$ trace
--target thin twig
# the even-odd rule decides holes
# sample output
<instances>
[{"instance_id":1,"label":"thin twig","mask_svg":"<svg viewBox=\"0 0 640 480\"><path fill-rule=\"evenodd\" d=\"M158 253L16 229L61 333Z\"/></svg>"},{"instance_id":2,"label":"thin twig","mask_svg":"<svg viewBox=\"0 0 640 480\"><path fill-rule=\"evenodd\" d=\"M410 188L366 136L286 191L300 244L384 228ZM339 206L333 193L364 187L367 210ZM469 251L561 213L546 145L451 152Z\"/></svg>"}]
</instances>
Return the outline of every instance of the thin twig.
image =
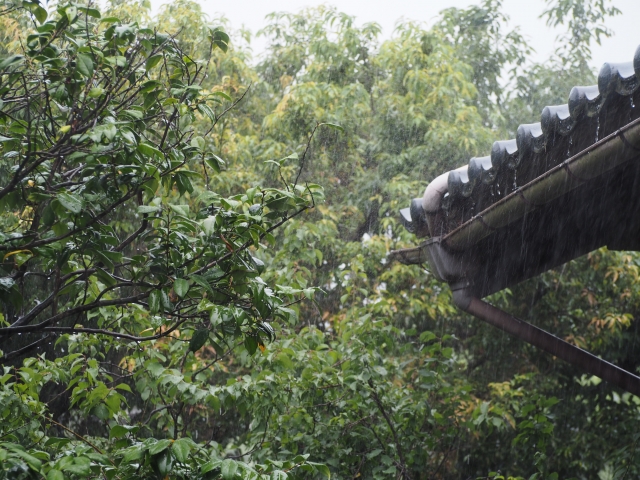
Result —
<instances>
[{"instance_id":1,"label":"thin twig","mask_svg":"<svg viewBox=\"0 0 640 480\"><path fill-rule=\"evenodd\" d=\"M84 437L78 433L61 424L49 417L42 415L46 420L60 427L77 438L85 443L91 447L97 452L102 455L105 455L99 448ZM107 457L110 463L115 466L114 462L109 458Z\"/></svg>"},{"instance_id":2,"label":"thin twig","mask_svg":"<svg viewBox=\"0 0 640 480\"><path fill-rule=\"evenodd\" d=\"M300 163L300 167L296 177L293 186L295 190L296 185L297 187L298 180L303 170L306 156L310 148L311 142L314 136L316 131L320 124L318 121L315 126L308 138L307 144L302 156Z\"/></svg>"}]
</instances>

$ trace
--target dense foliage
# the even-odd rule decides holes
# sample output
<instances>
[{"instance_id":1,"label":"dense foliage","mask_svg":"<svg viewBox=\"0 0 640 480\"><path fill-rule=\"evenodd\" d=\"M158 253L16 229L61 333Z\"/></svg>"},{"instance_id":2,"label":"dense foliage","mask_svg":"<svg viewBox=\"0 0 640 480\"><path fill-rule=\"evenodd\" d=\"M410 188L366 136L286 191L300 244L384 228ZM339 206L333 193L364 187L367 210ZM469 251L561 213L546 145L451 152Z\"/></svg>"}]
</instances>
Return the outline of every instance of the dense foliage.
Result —
<instances>
[{"instance_id":1,"label":"dense foliage","mask_svg":"<svg viewBox=\"0 0 640 480\"><path fill-rule=\"evenodd\" d=\"M377 24L356 25L355 19L330 7L270 15L262 33L270 47L258 63L251 58L247 36L210 23L196 2L176 0L151 19L143 2L111 0L101 12L90 4L3 0L0 21L0 303L0 418L0 478L453 478L631 478L639 473L640 401L456 312L448 291L423 268L387 263L388 250L415 244L416 239L401 227L396 213L437 174L487 152L494 139L510 135L520 121L534 121L544 105L565 102L570 86L595 81L588 64L590 43L607 34L605 18L618 12L604 0L548 1L548 22L569 28L555 58L541 66L528 63L529 49L517 31L507 31L499 0L485 0L477 7L444 10L433 27L406 21L384 42ZM633 371L640 363L637 350L640 256L602 250L494 297L492 301Z\"/></svg>"}]
</instances>

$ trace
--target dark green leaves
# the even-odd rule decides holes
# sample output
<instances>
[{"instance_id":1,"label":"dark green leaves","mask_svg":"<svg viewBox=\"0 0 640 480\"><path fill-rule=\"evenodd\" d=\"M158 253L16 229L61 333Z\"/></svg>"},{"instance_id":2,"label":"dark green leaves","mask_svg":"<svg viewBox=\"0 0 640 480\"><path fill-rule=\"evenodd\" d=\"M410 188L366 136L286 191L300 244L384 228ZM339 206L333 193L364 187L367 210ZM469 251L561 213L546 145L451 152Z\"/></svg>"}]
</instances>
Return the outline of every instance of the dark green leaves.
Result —
<instances>
[{"instance_id":1,"label":"dark green leaves","mask_svg":"<svg viewBox=\"0 0 640 480\"><path fill-rule=\"evenodd\" d=\"M149 311L152 313L157 313L166 310L171 309L172 305L168 295L165 290L153 290L149 295Z\"/></svg>"},{"instance_id":2,"label":"dark green leaves","mask_svg":"<svg viewBox=\"0 0 640 480\"><path fill-rule=\"evenodd\" d=\"M258 347L258 342L256 338L252 336L247 336L244 341L244 345L249 354L252 355L255 353Z\"/></svg>"},{"instance_id":3,"label":"dark green leaves","mask_svg":"<svg viewBox=\"0 0 640 480\"><path fill-rule=\"evenodd\" d=\"M222 462L221 467L221 474L224 480L229 480L234 479L238 470L238 465L236 461L232 459L227 459Z\"/></svg>"},{"instance_id":4,"label":"dark green leaves","mask_svg":"<svg viewBox=\"0 0 640 480\"><path fill-rule=\"evenodd\" d=\"M145 69L148 71L152 69L163 59L163 55L157 54L159 55L154 55L148 58L145 65Z\"/></svg>"},{"instance_id":5,"label":"dark green leaves","mask_svg":"<svg viewBox=\"0 0 640 480\"><path fill-rule=\"evenodd\" d=\"M77 68L80 73L86 77L92 77L94 70L94 64L91 55L79 53L77 56L76 62Z\"/></svg>"},{"instance_id":6,"label":"dark green leaves","mask_svg":"<svg viewBox=\"0 0 640 480\"><path fill-rule=\"evenodd\" d=\"M175 441L172 445L171 449L173 453L178 461L183 463L187 462L189 454L194 444L192 440L187 438L182 438Z\"/></svg>"},{"instance_id":7,"label":"dark green leaves","mask_svg":"<svg viewBox=\"0 0 640 480\"><path fill-rule=\"evenodd\" d=\"M210 41L224 52L227 52L229 43L229 36L224 31L219 28L221 27L217 27L212 29L210 35Z\"/></svg>"},{"instance_id":8,"label":"dark green leaves","mask_svg":"<svg viewBox=\"0 0 640 480\"><path fill-rule=\"evenodd\" d=\"M189 343L189 350L194 353L204 346L207 341L209 337L209 330L205 328L206 329L199 329L194 332L191 339Z\"/></svg>"},{"instance_id":9,"label":"dark green leaves","mask_svg":"<svg viewBox=\"0 0 640 480\"><path fill-rule=\"evenodd\" d=\"M20 55L12 55L1 60L0 63L0 70L4 70L8 68L13 66L14 67L20 65L24 60L24 56Z\"/></svg>"},{"instance_id":10,"label":"dark green leaves","mask_svg":"<svg viewBox=\"0 0 640 480\"><path fill-rule=\"evenodd\" d=\"M187 280L178 278L180 279L175 280L173 287L176 294L177 295L182 299L185 297L189 289L189 284Z\"/></svg>"},{"instance_id":11,"label":"dark green leaves","mask_svg":"<svg viewBox=\"0 0 640 480\"><path fill-rule=\"evenodd\" d=\"M84 203L81 197L76 194L72 193L63 192L58 194L57 198L61 205L67 210L72 213L77 214L81 213L84 206Z\"/></svg>"},{"instance_id":12,"label":"dark green leaves","mask_svg":"<svg viewBox=\"0 0 640 480\"><path fill-rule=\"evenodd\" d=\"M161 151L157 148L149 144L145 143L140 143L136 149L144 156L152 158L162 159L163 155Z\"/></svg>"},{"instance_id":13,"label":"dark green leaves","mask_svg":"<svg viewBox=\"0 0 640 480\"><path fill-rule=\"evenodd\" d=\"M162 452L168 448L172 443L172 441L168 439L163 439L154 444L149 448L149 452L151 455L155 455Z\"/></svg>"}]
</instances>

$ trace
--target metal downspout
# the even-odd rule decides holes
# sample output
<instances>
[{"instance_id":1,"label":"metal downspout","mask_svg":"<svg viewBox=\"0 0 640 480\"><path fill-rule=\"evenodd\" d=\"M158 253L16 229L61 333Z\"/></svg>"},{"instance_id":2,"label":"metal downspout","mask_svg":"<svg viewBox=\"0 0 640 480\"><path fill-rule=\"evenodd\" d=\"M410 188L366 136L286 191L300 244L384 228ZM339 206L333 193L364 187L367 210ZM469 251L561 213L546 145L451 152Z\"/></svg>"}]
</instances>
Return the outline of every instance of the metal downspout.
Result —
<instances>
[{"instance_id":1,"label":"metal downspout","mask_svg":"<svg viewBox=\"0 0 640 480\"><path fill-rule=\"evenodd\" d=\"M618 367L543 330L513 316L475 297L469 295L463 290L454 290L453 295L454 303L461 309L486 322L498 328L579 368L635 395L640 397L640 377Z\"/></svg>"}]
</instances>

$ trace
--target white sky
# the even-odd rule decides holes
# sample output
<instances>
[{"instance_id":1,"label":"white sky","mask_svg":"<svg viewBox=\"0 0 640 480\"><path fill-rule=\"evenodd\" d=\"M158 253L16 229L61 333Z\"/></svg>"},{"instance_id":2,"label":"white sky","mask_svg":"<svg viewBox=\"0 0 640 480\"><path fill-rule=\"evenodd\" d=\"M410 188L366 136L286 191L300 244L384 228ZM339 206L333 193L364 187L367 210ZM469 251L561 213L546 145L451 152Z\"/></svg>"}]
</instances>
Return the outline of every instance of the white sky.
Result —
<instances>
[{"instance_id":1,"label":"white sky","mask_svg":"<svg viewBox=\"0 0 640 480\"><path fill-rule=\"evenodd\" d=\"M357 23L376 22L382 26L385 39L390 36L398 19L403 18L431 23L440 11L449 7L463 8L480 2L476 0L309 0L239 0L223 2L219 0L200 0L206 13L212 17L222 13L229 19L233 28L246 27L254 33L266 25L265 17L269 12L280 11L296 12L305 7L326 3L335 6L340 10L356 17ZM593 49L593 66L598 68L605 62L621 62L631 61L636 48L640 43L640 0L614 0L613 4L619 8L623 13L609 21L608 26L615 32L615 36L604 40L602 46L595 45ZM535 61L542 61L554 51L554 39L560 31L554 31L545 26L544 21L538 18L545 8L545 0L503 0L504 12L510 17L512 26L519 26L522 33L536 51ZM252 41L254 54L260 54L265 48L264 40L259 38ZM154 11L167 0L151 0Z\"/></svg>"}]
</instances>

